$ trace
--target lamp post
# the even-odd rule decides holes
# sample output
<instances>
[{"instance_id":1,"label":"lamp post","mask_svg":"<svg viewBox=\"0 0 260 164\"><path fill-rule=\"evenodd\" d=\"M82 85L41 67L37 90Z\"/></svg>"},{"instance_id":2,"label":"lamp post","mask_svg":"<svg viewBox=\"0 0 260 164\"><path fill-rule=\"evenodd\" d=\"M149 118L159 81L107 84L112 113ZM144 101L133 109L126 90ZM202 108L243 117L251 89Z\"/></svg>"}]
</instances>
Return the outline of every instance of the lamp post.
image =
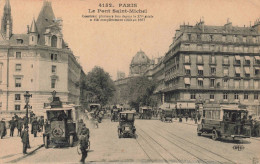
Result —
<instances>
[{"instance_id":1,"label":"lamp post","mask_svg":"<svg viewBox=\"0 0 260 164\"><path fill-rule=\"evenodd\" d=\"M26 111L26 125L28 128L28 119L29 121L28 116L29 102L31 96L32 98L32 94L29 94L29 91L26 91L26 93L24 95L26 106L25 105Z\"/></svg>"}]
</instances>

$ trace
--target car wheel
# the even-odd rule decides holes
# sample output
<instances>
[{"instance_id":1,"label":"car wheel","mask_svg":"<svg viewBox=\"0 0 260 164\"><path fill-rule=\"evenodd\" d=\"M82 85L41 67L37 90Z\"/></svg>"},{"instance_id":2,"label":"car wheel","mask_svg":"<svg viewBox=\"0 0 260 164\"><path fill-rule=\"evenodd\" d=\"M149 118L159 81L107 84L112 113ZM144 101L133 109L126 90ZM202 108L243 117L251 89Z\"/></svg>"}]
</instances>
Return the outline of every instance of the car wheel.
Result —
<instances>
[{"instance_id":1,"label":"car wheel","mask_svg":"<svg viewBox=\"0 0 260 164\"><path fill-rule=\"evenodd\" d=\"M72 147L73 145L73 135L70 135L69 140L69 146Z\"/></svg>"},{"instance_id":2,"label":"car wheel","mask_svg":"<svg viewBox=\"0 0 260 164\"><path fill-rule=\"evenodd\" d=\"M213 140L217 140L219 138L218 135L217 131L214 129L212 132L212 138Z\"/></svg>"},{"instance_id":3,"label":"car wheel","mask_svg":"<svg viewBox=\"0 0 260 164\"><path fill-rule=\"evenodd\" d=\"M47 150L48 147L48 137L46 135L44 138L44 145Z\"/></svg>"}]
</instances>

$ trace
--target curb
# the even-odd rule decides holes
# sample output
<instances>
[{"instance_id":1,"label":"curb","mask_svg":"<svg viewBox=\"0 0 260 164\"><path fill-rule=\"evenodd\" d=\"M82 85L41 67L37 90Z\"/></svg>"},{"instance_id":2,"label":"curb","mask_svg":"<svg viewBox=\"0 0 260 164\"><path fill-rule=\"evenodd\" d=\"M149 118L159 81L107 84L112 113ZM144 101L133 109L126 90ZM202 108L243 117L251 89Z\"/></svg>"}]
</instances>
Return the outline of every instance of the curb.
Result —
<instances>
[{"instance_id":1,"label":"curb","mask_svg":"<svg viewBox=\"0 0 260 164\"><path fill-rule=\"evenodd\" d=\"M24 155L16 159L12 160L6 163L15 163L29 156L41 148L44 147L44 144L42 144L38 146L33 150L26 155Z\"/></svg>"}]
</instances>

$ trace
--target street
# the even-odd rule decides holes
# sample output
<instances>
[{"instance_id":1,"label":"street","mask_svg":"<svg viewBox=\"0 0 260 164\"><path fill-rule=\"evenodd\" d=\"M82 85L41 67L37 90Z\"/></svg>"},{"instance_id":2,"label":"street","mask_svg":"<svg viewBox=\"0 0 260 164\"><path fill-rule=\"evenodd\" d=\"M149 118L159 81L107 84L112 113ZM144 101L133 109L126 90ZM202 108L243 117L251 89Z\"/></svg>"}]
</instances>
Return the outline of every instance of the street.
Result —
<instances>
[{"instance_id":1,"label":"street","mask_svg":"<svg viewBox=\"0 0 260 164\"><path fill-rule=\"evenodd\" d=\"M117 133L117 128L118 122L112 122L108 119L104 119L96 130L90 121L87 121L87 125L90 129L90 137L91 147L86 160L88 162L133 162L178 163L248 163L257 162L260 157L260 152L259 148L260 140L255 138L245 139L241 142L236 142L227 139L220 141L214 141L208 136L197 136L196 131L197 127L191 124L181 123L175 121L172 123L167 123L156 120L142 120L136 119L135 124L137 131L137 135L136 139L132 138L123 138L119 139ZM42 148L27 157L15 162L22 163L46 163L50 162L69 163L76 163L80 161L80 156L77 150L77 146L73 147L61 148L50 148L48 149ZM246 148L240 151L233 149L233 146L238 144L242 145Z\"/></svg>"},{"instance_id":2,"label":"street","mask_svg":"<svg viewBox=\"0 0 260 164\"><path fill-rule=\"evenodd\" d=\"M88 120L87 125L90 129L90 133L91 149L86 160L88 162L139 162L174 163L251 163L258 160L260 157L260 153L259 146L260 142L258 139L252 138L243 140L241 143L230 140L214 141L208 136L197 136L196 131L196 126L189 124L176 122L170 123L165 123L158 120L136 120L135 124L137 131L137 135L136 139L132 138L123 138L119 139L117 133L117 128L118 122L112 122L108 119L106 119L99 125L99 129L95 129L92 123ZM77 145L76 147L40 149L34 153L22 159L14 162L23 163L53 163L57 162L62 163L77 163L80 159L77 149ZM237 144L242 144L246 149L239 151L232 148Z\"/></svg>"}]
</instances>

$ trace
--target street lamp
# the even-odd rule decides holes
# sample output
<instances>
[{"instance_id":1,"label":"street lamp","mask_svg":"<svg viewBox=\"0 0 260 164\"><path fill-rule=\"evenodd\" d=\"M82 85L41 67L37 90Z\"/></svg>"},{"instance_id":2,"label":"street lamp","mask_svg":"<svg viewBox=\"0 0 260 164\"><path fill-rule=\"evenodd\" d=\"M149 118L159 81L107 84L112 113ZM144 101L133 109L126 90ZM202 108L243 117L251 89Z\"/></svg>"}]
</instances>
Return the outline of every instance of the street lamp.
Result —
<instances>
[{"instance_id":1,"label":"street lamp","mask_svg":"<svg viewBox=\"0 0 260 164\"><path fill-rule=\"evenodd\" d=\"M26 123L25 121L27 128L28 126L28 116L29 102L31 96L32 98L32 94L29 94L29 91L26 91L26 93L24 95L26 106L25 104L26 112Z\"/></svg>"}]
</instances>

